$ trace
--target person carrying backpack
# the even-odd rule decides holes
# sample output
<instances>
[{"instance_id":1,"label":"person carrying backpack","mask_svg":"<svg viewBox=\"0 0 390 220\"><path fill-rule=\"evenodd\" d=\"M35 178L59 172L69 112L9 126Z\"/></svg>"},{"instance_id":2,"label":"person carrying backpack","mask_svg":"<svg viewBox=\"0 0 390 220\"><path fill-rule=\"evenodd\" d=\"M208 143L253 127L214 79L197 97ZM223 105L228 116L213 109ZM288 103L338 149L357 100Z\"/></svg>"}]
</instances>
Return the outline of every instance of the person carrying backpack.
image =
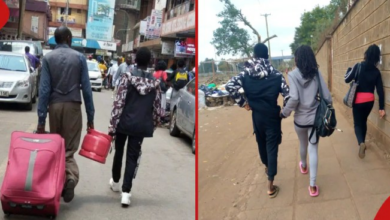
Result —
<instances>
[{"instance_id":1,"label":"person carrying backpack","mask_svg":"<svg viewBox=\"0 0 390 220\"><path fill-rule=\"evenodd\" d=\"M300 152L301 160L299 164L300 171L303 175L308 173L307 160L307 151L309 151L310 169L310 185L308 189L310 196L314 197L319 195L319 189L316 184L316 180L318 164L318 142L319 136L323 136L322 131L318 129L318 115L322 113L321 105L322 103L317 99L320 98L331 106L332 102L332 97L318 69L318 65L314 54L311 47L305 45L299 47L295 53L295 60L297 68L288 74L288 80L290 84L290 97L285 106L281 112L281 117L284 118L289 117L293 110L295 112L294 119L295 129L300 142ZM317 97L319 93L321 97Z\"/></svg>"},{"instance_id":2,"label":"person carrying backpack","mask_svg":"<svg viewBox=\"0 0 390 220\"><path fill-rule=\"evenodd\" d=\"M171 103L175 103L177 101L178 95L177 95L179 90L185 87L189 81L189 75L187 71L185 71L185 64L184 60L179 60L177 64L178 69L174 72L168 80L172 86L173 89L171 95L171 100L170 98L171 105L171 109L174 105ZM171 111L172 113L172 108Z\"/></svg>"},{"instance_id":3,"label":"person carrying backpack","mask_svg":"<svg viewBox=\"0 0 390 220\"><path fill-rule=\"evenodd\" d=\"M169 87L167 83L167 79L168 77L166 72L165 71L167 68L167 64L163 61L159 61L155 68L155 73L154 71L153 75L156 80L160 80L161 96L161 120L163 121L164 117L165 119L166 101L166 93Z\"/></svg>"}]
</instances>

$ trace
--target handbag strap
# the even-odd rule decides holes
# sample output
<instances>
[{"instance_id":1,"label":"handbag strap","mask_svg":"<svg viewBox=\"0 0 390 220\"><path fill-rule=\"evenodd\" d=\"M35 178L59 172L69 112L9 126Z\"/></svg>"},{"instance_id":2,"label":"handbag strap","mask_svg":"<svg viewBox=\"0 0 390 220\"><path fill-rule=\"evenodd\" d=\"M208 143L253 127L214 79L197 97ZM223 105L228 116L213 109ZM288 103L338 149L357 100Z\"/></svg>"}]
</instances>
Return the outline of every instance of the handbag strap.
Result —
<instances>
[{"instance_id":1,"label":"handbag strap","mask_svg":"<svg viewBox=\"0 0 390 220\"><path fill-rule=\"evenodd\" d=\"M358 67L356 75L354 80L356 84L357 83L359 82L359 78L361 70L361 63L358 63Z\"/></svg>"}]
</instances>

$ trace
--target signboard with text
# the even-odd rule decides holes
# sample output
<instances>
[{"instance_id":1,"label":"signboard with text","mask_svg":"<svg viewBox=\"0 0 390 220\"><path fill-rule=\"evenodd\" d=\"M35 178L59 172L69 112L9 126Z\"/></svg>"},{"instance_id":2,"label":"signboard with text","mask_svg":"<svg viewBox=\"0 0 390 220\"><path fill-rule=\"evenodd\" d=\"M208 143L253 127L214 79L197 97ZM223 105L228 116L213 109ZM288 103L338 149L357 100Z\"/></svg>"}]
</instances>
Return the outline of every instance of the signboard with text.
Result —
<instances>
[{"instance_id":1,"label":"signboard with text","mask_svg":"<svg viewBox=\"0 0 390 220\"><path fill-rule=\"evenodd\" d=\"M100 41L112 41L113 23L115 3L115 0L89 0L88 14L88 18L86 28L86 39L92 39Z\"/></svg>"},{"instance_id":2,"label":"signboard with text","mask_svg":"<svg viewBox=\"0 0 390 220\"><path fill-rule=\"evenodd\" d=\"M160 37L162 25L162 11L158 10L152 10L151 16L149 17L148 18L148 22L146 31L146 35L145 33L147 39L155 39Z\"/></svg>"},{"instance_id":3,"label":"signboard with text","mask_svg":"<svg viewBox=\"0 0 390 220\"><path fill-rule=\"evenodd\" d=\"M191 56L195 56L195 51L196 53L195 46L195 39L193 38L185 38L187 39L176 40L175 43L175 57Z\"/></svg>"}]
</instances>

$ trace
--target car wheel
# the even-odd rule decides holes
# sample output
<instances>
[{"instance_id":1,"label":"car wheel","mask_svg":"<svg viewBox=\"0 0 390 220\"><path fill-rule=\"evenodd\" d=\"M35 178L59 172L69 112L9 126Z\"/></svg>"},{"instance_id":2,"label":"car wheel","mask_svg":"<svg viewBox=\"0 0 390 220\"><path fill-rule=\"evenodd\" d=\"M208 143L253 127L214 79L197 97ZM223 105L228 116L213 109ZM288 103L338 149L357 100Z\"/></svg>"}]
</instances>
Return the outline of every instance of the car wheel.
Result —
<instances>
[{"instance_id":1,"label":"car wheel","mask_svg":"<svg viewBox=\"0 0 390 220\"><path fill-rule=\"evenodd\" d=\"M103 90L101 89L97 89L98 92L101 92Z\"/></svg>"},{"instance_id":2,"label":"car wheel","mask_svg":"<svg viewBox=\"0 0 390 220\"><path fill-rule=\"evenodd\" d=\"M36 103L37 99L37 95L33 96L34 95L31 95L32 103Z\"/></svg>"},{"instance_id":3,"label":"car wheel","mask_svg":"<svg viewBox=\"0 0 390 220\"><path fill-rule=\"evenodd\" d=\"M192 140L192 153L195 154L196 152L196 137L195 132L194 132Z\"/></svg>"},{"instance_id":4,"label":"car wheel","mask_svg":"<svg viewBox=\"0 0 390 220\"><path fill-rule=\"evenodd\" d=\"M171 117L170 122L170 135L173 136L178 136L180 134L180 130L178 128L176 124L176 120L177 116L176 110L174 110Z\"/></svg>"},{"instance_id":5,"label":"car wheel","mask_svg":"<svg viewBox=\"0 0 390 220\"><path fill-rule=\"evenodd\" d=\"M33 108L33 102L32 98L31 98L29 103L25 104L25 109L29 111L31 111Z\"/></svg>"}]
</instances>

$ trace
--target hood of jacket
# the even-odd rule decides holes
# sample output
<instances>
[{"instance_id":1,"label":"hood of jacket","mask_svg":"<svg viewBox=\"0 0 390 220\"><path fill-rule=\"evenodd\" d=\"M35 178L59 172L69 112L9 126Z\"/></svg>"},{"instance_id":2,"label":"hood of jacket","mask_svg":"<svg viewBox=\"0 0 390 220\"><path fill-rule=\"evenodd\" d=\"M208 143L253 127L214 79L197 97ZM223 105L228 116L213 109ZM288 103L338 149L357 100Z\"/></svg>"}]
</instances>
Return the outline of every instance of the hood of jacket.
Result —
<instances>
[{"instance_id":1,"label":"hood of jacket","mask_svg":"<svg viewBox=\"0 0 390 220\"><path fill-rule=\"evenodd\" d=\"M271 64L268 59L258 58L254 58L245 62L244 66L244 70L249 76L260 79L264 78L271 74L280 72L274 68Z\"/></svg>"},{"instance_id":2,"label":"hood of jacket","mask_svg":"<svg viewBox=\"0 0 390 220\"><path fill-rule=\"evenodd\" d=\"M126 80L128 84L129 85L133 86L140 95L146 95L153 91L154 90L159 89L160 81L161 80L155 79L154 78L152 74L142 70L136 69L130 73L128 71L125 75L124 73L122 80Z\"/></svg>"},{"instance_id":3,"label":"hood of jacket","mask_svg":"<svg viewBox=\"0 0 390 220\"><path fill-rule=\"evenodd\" d=\"M303 76L303 75L297 67L296 70L289 73L290 75L291 73L293 77L296 78L297 82L304 88L307 88L313 80L313 78L305 79Z\"/></svg>"}]
</instances>

